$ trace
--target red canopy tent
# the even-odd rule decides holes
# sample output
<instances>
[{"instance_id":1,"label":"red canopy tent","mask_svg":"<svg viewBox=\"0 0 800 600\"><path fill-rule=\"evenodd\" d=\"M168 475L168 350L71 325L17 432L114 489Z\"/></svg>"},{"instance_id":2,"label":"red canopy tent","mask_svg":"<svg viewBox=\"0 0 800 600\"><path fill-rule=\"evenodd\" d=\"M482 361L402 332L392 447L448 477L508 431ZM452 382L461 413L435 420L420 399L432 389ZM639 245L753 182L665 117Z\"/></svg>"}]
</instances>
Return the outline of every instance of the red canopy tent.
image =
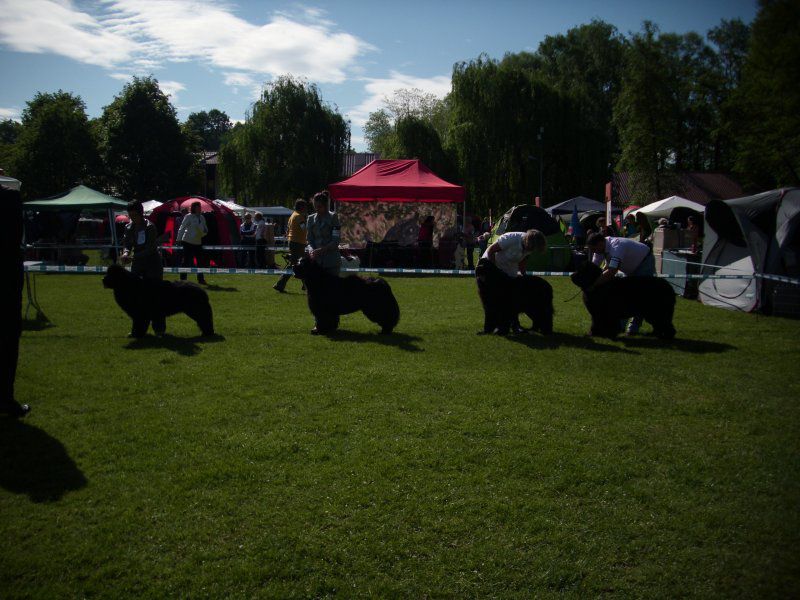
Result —
<instances>
[{"instance_id":1,"label":"red canopy tent","mask_svg":"<svg viewBox=\"0 0 800 600\"><path fill-rule=\"evenodd\" d=\"M345 180L328 186L331 196L338 204L336 209L342 228L342 239L352 247L363 247L369 242L392 241L404 246L415 243L420 221L428 215L433 215L435 222L434 239L436 244L441 236L456 227L456 205L464 202L465 194L464 188L441 179L419 160L375 160Z\"/></svg>"}]
</instances>

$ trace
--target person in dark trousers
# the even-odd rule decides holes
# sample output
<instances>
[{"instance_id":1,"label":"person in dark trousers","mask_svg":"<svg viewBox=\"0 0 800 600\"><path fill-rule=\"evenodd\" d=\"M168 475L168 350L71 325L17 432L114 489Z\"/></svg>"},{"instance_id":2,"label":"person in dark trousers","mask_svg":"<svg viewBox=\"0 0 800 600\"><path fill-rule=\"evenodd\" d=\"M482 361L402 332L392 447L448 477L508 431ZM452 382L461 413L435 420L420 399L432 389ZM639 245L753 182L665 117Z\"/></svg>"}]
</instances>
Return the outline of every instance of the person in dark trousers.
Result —
<instances>
[{"instance_id":1,"label":"person in dark trousers","mask_svg":"<svg viewBox=\"0 0 800 600\"><path fill-rule=\"evenodd\" d=\"M131 261L131 273L158 280L163 279L163 267L161 255L158 247L159 243L159 236L155 225L144 218L143 208L140 202L134 201L129 203L127 209L128 215L131 220L124 230L123 245L124 250L120 258L123 265ZM133 253L132 259L129 255Z\"/></svg>"},{"instance_id":2,"label":"person in dark trousers","mask_svg":"<svg viewBox=\"0 0 800 600\"><path fill-rule=\"evenodd\" d=\"M307 221L308 205L306 201L302 199L297 199L295 203L294 210L288 221L288 237L291 264L294 265L303 256L307 242L307 237L306 233ZM283 275L273 287L276 291L284 292L286 284L291 277L291 272Z\"/></svg>"},{"instance_id":3,"label":"person in dark trousers","mask_svg":"<svg viewBox=\"0 0 800 600\"><path fill-rule=\"evenodd\" d=\"M255 225L249 212L244 215L243 221L240 227L240 231L241 245L247 247L240 252L240 267L255 268L254 254L255 240Z\"/></svg>"},{"instance_id":4,"label":"person in dark trousers","mask_svg":"<svg viewBox=\"0 0 800 600\"><path fill-rule=\"evenodd\" d=\"M260 212L256 212L254 220L254 234L256 251L255 252L256 269L266 269L266 251L267 243L265 237L267 223Z\"/></svg>"},{"instance_id":5,"label":"person in dark trousers","mask_svg":"<svg viewBox=\"0 0 800 600\"><path fill-rule=\"evenodd\" d=\"M191 205L191 211L183 219L179 230L177 238L183 247L183 255L182 266L185 268L190 268L194 266L195 258L197 262L197 267L204 267L204 262L202 244L202 240L208 233L208 227L202 212L202 207L200 202L193 202ZM197 279L200 284L206 285L205 277L203 273L198 273ZM181 272L180 277L181 280L186 280L187 274Z\"/></svg>"},{"instance_id":6,"label":"person in dark trousers","mask_svg":"<svg viewBox=\"0 0 800 600\"><path fill-rule=\"evenodd\" d=\"M433 261L433 247L434 219L433 215L428 215L424 220L420 227L417 244L420 256L420 265L424 268L431 268Z\"/></svg>"},{"instance_id":7,"label":"person in dark trousers","mask_svg":"<svg viewBox=\"0 0 800 600\"><path fill-rule=\"evenodd\" d=\"M19 354L19 344L22 326L23 257L21 247L23 225L20 192L0 186L0 204L3 208L4 215L0 222L0 268L7 279L0 288L0 309L4 317L0 321L0 407L0 414L16 418L22 417L30 411L28 404L20 404L15 398L14 386Z\"/></svg>"}]
</instances>

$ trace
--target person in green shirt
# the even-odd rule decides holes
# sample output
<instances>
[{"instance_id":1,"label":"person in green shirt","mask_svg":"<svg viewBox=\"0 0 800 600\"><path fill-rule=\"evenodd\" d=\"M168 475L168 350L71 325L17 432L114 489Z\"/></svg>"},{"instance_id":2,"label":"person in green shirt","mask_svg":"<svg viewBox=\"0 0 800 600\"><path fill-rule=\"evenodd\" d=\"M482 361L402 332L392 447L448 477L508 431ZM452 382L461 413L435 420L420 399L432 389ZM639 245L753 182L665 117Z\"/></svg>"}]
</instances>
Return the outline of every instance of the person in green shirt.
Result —
<instances>
[{"instance_id":1,"label":"person in green shirt","mask_svg":"<svg viewBox=\"0 0 800 600\"><path fill-rule=\"evenodd\" d=\"M306 229L308 248L311 258L327 272L334 276L338 276L341 266L341 256L338 248L341 234L339 221L337 215L329 211L329 196L327 190L314 195L313 202L315 212L308 217Z\"/></svg>"}]
</instances>

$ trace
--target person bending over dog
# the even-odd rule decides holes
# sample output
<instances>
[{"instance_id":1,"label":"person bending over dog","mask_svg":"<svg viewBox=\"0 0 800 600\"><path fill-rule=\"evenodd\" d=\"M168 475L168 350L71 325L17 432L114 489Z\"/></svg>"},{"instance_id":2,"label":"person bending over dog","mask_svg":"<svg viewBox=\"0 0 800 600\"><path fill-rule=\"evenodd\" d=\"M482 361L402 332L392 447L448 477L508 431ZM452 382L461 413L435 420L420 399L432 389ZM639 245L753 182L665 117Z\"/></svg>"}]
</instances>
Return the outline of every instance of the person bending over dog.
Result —
<instances>
[{"instance_id":1,"label":"person bending over dog","mask_svg":"<svg viewBox=\"0 0 800 600\"><path fill-rule=\"evenodd\" d=\"M599 266L605 261L606 265L605 269L600 277L594 285L598 286L614 278L619 271L627 276L652 277L656 276L654 256L650 247L644 244L631 239L616 237L607 237L599 233L592 233L587 240L587 248L592 254L592 263ZM642 323L642 316L634 316L630 321L625 332L629 335L636 335Z\"/></svg>"},{"instance_id":2,"label":"person bending over dog","mask_svg":"<svg viewBox=\"0 0 800 600\"><path fill-rule=\"evenodd\" d=\"M525 264L527 257L533 252L545 252L547 244L545 236L535 228L524 232L511 232L501 235L483 254L479 262L481 270L497 271L501 276L480 277L476 278L485 313L484 333L489 333L496 329L501 333L506 333L510 326L516 331L521 331L517 314L514 314L509 300L512 281L521 274L524 275L526 269Z\"/></svg>"}]
</instances>

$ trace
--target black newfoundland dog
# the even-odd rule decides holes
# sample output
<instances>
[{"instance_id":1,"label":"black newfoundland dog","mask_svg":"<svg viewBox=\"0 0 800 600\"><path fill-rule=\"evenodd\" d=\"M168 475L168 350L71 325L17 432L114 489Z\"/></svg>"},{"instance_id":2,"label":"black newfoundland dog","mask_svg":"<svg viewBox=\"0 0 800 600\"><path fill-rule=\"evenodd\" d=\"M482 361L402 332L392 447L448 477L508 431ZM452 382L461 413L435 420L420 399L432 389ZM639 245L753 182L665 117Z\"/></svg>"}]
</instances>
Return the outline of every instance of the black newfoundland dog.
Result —
<instances>
[{"instance_id":1,"label":"black newfoundland dog","mask_svg":"<svg viewBox=\"0 0 800 600\"><path fill-rule=\"evenodd\" d=\"M673 325L673 314L676 301L672 286L663 279L655 277L618 277L592 288L602 271L599 267L591 263L586 263L571 275L572 282L583 290L584 303L592 319L590 335L614 339L622 330L622 321L635 316L641 317L652 325L656 336L668 340L674 338L676 331Z\"/></svg>"},{"instance_id":2,"label":"black newfoundland dog","mask_svg":"<svg viewBox=\"0 0 800 600\"><path fill-rule=\"evenodd\" d=\"M337 329L340 315L349 314L360 310L371 321L381 326L381 333L390 334L398 322L400 315L399 306L388 283L383 279L351 275L344 277L331 276L306 255L293 268L295 276L303 281L307 289L308 305L317 322L316 330L320 333L328 333Z\"/></svg>"},{"instance_id":3,"label":"black newfoundland dog","mask_svg":"<svg viewBox=\"0 0 800 600\"><path fill-rule=\"evenodd\" d=\"M553 293L551 285L540 277L530 276L511 278L506 275L493 263L487 259L481 258L475 270L477 285L484 311L484 328L480 333L491 333L495 331L504 336L511 329L520 330L518 317L521 312L525 314L532 320L532 329L547 335L553 332Z\"/></svg>"},{"instance_id":4,"label":"black newfoundland dog","mask_svg":"<svg viewBox=\"0 0 800 600\"><path fill-rule=\"evenodd\" d=\"M104 287L112 289L117 303L132 319L131 337L144 337L151 322L155 333L161 335L166 331L166 317L183 312L195 321L205 337L214 335L213 314L207 293L197 285L183 281L164 281L144 278L134 275L121 266L116 264L110 266L103 280Z\"/></svg>"}]
</instances>

